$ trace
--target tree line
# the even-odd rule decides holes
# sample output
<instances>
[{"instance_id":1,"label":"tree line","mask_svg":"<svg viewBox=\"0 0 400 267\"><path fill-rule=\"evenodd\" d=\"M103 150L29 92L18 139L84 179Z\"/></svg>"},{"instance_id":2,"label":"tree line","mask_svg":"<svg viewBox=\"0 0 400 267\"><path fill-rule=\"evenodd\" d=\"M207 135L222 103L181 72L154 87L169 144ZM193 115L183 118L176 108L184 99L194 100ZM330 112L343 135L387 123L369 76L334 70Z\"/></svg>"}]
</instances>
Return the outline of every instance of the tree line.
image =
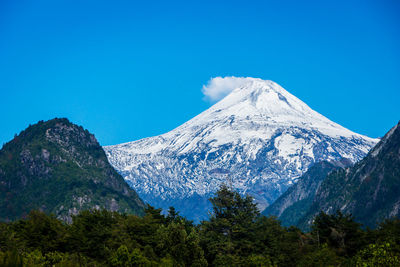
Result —
<instances>
[{"instance_id":1,"label":"tree line","mask_svg":"<svg viewBox=\"0 0 400 267\"><path fill-rule=\"evenodd\" d=\"M339 212L332 214L320 213L313 221L310 232L306 233L295 227L283 227L276 218L261 216L251 196L243 196L223 185L210 200L213 207L209 220L203 221L197 225L183 217L171 206L167 215L163 215L161 210L147 205L144 217L101 210L88 210L74 216L71 224L67 224L51 215L38 211L32 211L27 217L14 222L0 223L0 266L400 266L400 219L385 220L377 229L365 229L350 216Z\"/></svg>"}]
</instances>

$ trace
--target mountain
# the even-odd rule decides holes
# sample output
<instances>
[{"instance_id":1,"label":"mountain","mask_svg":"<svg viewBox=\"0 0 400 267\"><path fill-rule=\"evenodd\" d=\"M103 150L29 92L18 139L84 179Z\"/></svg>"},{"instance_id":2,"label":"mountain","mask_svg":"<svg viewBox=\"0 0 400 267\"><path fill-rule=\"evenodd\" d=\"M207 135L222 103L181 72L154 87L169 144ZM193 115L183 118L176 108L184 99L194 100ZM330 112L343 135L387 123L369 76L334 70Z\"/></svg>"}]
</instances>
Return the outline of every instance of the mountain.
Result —
<instances>
[{"instance_id":1,"label":"mountain","mask_svg":"<svg viewBox=\"0 0 400 267\"><path fill-rule=\"evenodd\" d=\"M339 209L343 213L351 213L357 221L368 227L376 227L377 224L385 219L392 217L396 217L400 218L400 121L396 126L392 128L372 150L368 154L365 158L350 168L333 172L327 176L316 193L311 206L304 217L299 221L299 225L305 230L318 212L322 210L327 213L332 213Z\"/></svg>"},{"instance_id":2,"label":"mountain","mask_svg":"<svg viewBox=\"0 0 400 267\"><path fill-rule=\"evenodd\" d=\"M54 119L45 122L41 121L34 125L30 126L9 142L4 145L0 151L0 221L6 221L13 220L25 215L32 209L40 209L48 213L54 213L57 217L66 221L71 221L71 215L77 214L80 210L94 208L104 208L115 211L138 214L143 214L144 204L134 190L130 188L124 180L113 168L109 163L103 150L93 135L79 126L73 124L66 119Z\"/></svg>"},{"instance_id":3,"label":"mountain","mask_svg":"<svg viewBox=\"0 0 400 267\"><path fill-rule=\"evenodd\" d=\"M201 206L219 187L223 183L227 183L243 194L251 194L256 200L262 210L276 199L306 171L310 165L323 160L338 160L345 157L355 162L363 158L377 140L350 131L319 114L274 82L253 78L241 78L244 82L223 99L202 113L170 132L157 136L117 145L104 147L109 161L138 193L146 201L155 206L166 208L172 204L184 215L195 220L206 219L208 206ZM233 77L224 79L236 79Z\"/></svg>"},{"instance_id":4,"label":"mountain","mask_svg":"<svg viewBox=\"0 0 400 267\"><path fill-rule=\"evenodd\" d=\"M295 184L288 188L286 192L281 195L278 199L264 210L261 214L268 216L276 216L282 223L285 226L297 225L299 220L306 214L313 202L315 195L321 184L328 174L338 169L347 167L352 164L348 160L344 159L340 161L323 161L316 163L307 170L298 180Z\"/></svg>"}]
</instances>

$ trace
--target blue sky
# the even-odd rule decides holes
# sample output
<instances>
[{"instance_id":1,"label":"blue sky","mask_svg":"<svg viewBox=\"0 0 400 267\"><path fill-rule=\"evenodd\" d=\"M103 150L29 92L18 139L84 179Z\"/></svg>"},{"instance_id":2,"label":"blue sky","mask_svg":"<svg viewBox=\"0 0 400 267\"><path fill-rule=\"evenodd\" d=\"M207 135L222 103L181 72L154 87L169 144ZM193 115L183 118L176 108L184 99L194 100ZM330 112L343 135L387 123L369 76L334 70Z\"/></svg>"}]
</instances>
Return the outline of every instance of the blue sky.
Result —
<instances>
[{"instance_id":1,"label":"blue sky","mask_svg":"<svg viewBox=\"0 0 400 267\"><path fill-rule=\"evenodd\" d=\"M163 133L173 129L209 107L212 103L205 101L201 89L214 76L247 76L273 80L328 118L356 132L373 137L381 136L400 120L400 2L395 0L331 1L107 1L37 0L33 1L1 0L0 5L0 143L6 142L30 124L55 117L66 117L94 133L102 145L116 144Z\"/></svg>"}]
</instances>

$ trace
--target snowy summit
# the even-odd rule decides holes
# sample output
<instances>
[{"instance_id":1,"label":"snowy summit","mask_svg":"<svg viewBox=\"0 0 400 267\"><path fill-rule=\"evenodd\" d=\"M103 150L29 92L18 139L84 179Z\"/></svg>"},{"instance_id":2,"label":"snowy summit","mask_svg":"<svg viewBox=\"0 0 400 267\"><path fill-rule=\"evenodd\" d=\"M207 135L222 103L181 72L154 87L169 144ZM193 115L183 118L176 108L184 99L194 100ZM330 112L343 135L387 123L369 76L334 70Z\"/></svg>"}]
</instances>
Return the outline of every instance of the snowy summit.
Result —
<instances>
[{"instance_id":1,"label":"snowy summit","mask_svg":"<svg viewBox=\"0 0 400 267\"><path fill-rule=\"evenodd\" d=\"M229 93L224 98L202 113L175 129L165 134L118 145L104 147L110 162L124 177L146 202L158 207L167 208L172 204L184 215L196 220L206 218L207 198L218 189L221 183L226 183L243 193L249 193L255 198L261 209L269 205L315 162L326 160L338 160L343 157L355 162L363 158L378 140L355 133L331 121L312 109L273 81L251 78L226 77L214 82L224 83L222 94ZM212 100L222 93L205 87L203 90Z\"/></svg>"}]
</instances>

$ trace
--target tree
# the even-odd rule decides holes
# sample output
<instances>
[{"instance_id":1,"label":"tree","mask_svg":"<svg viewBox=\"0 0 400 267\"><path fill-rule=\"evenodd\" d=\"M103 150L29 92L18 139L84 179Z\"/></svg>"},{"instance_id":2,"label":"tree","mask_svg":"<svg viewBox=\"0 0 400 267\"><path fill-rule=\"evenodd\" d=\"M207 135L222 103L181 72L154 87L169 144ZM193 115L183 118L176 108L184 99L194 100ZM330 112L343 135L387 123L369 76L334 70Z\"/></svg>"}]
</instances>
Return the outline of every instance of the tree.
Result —
<instances>
[{"instance_id":1,"label":"tree","mask_svg":"<svg viewBox=\"0 0 400 267\"><path fill-rule=\"evenodd\" d=\"M358 252L354 259L354 266L366 267L383 266L400 266L400 254L398 250L397 252L390 243L384 243L382 244L371 244L366 248Z\"/></svg>"},{"instance_id":2,"label":"tree","mask_svg":"<svg viewBox=\"0 0 400 267\"><path fill-rule=\"evenodd\" d=\"M13 251L8 251L4 252L0 251L0 266L11 267L23 267L23 258L19 254L17 250L11 250Z\"/></svg>"},{"instance_id":3,"label":"tree","mask_svg":"<svg viewBox=\"0 0 400 267\"><path fill-rule=\"evenodd\" d=\"M109 264L112 266L124 267L143 266L152 266L152 262L142 255L141 251L137 248L135 249L131 252L129 252L128 248L124 245L122 245L111 256L109 260ZM156 265L155 262L154 265Z\"/></svg>"},{"instance_id":4,"label":"tree","mask_svg":"<svg viewBox=\"0 0 400 267\"><path fill-rule=\"evenodd\" d=\"M24 242L26 247L34 249L39 249L43 253L55 251L65 251L66 240L67 230L67 226L65 225L53 215L47 215L40 211L33 210L29 214L26 220L21 220L16 223L12 226L17 233L17 237Z\"/></svg>"},{"instance_id":5,"label":"tree","mask_svg":"<svg viewBox=\"0 0 400 267\"><path fill-rule=\"evenodd\" d=\"M361 225L355 222L351 214L344 215L339 210L334 214L329 215L321 211L315 218L312 227L312 235L317 244L320 245L326 243L330 246L336 248L339 255L352 256L362 247L365 245L365 233L361 229Z\"/></svg>"},{"instance_id":6,"label":"tree","mask_svg":"<svg viewBox=\"0 0 400 267\"><path fill-rule=\"evenodd\" d=\"M343 260L343 259L336 255L335 251L331 248L330 249L326 243L318 247L310 253L304 256L300 262L299 261L298 266L305 266L309 267L316 266L314 267L325 266L340 266Z\"/></svg>"},{"instance_id":7,"label":"tree","mask_svg":"<svg viewBox=\"0 0 400 267\"><path fill-rule=\"evenodd\" d=\"M193 227L193 221L191 220L189 220L178 214L180 213L176 211L174 207L171 206L168 211L168 214L166 218L166 222L167 224L174 223L179 223L185 226L185 228L186 232L190 232Z\"/></svg>"},{"instance_id":8,"label":"tree","mask_svg":"<svg viewBox=\"0 0 400 267\"><path fill-rule=\"evenodd\" d=\"M381 242L389 242L400 247L400 219L398 218L392 218L386 220L380 224L376 231L374 231L374 235L372 239Z\"/></svg>"},{"instance_id":9,"label":"tree","mask_svg":"<svg viewBox=\"0 0 400 267\"><path fill-rule=\"evenodd\" d=\"M220 265L222 261L230 261L226 264L235 264L237 257L246 257L251 255L254 243L256 239L256 220L259 216L259 212L251 196L242 197L239 193L231 190L226 186L222 186L216 193L214 197L210 198L213 207L213 211L209 221L203 221L200 227L202 236L202 243L205 248L208 262L214 262L216 259Z\"/></svg>"},{"instance_id":10,"label":"tree","mask_svg":"<svg viewBox=\"0 0 400 267\"><path fill-rule=\"evenodd\" d=\"M70 238L69 242L74 252L81 253L94 259L104 260L109 257L109 253L106 247L107 242L112 236L112 229L116 224L118 220L117 219L120 215L117 213L104 210L86 210L88 211L83 211L78 215L73 217L73 222L70 229Z\"/></svg>"},{"instance_id":11,"label":"tree","mask_svg":"<svg viewBox=\"0 0 400 267\"><path fill-rule=\"evenodd\" d=\"M179 211L178 213L172 205L170 208L169 206L168 214L166 218L167 223L176 222L181 218L183 218L179 215Z\"/></svg>"},{"instance_id":12,"label":"tree","mask_svg":"<svg viewBox=\"0 0 400 267\"><path fill-rule=\"evenodd\" d=\"M166 226L162 225L157 231L156 238L158 239L157 250L161 252L161 256L165 256L169 255L173 259L176 266L207 266L207 262L204 257L204 251L200 246L200 242L198 234L193 227L188 234L184 225L180 222L175 223L173 222Z\"/></svg>"}]
</instances>

